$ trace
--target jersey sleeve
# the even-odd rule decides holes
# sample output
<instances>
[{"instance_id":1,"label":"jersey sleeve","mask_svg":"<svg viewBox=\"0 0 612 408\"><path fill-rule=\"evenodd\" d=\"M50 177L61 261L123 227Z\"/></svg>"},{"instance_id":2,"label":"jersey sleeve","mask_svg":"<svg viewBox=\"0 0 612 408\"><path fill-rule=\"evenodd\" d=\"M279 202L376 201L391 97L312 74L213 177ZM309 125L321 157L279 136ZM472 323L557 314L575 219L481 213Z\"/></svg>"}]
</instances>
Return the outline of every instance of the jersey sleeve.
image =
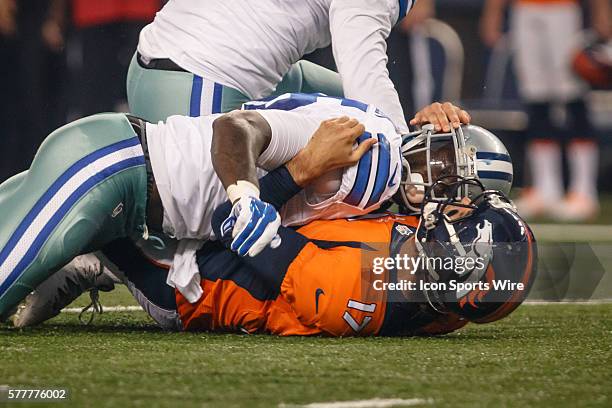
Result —
<instances>
[{"instance_id":1,"label":"jersey sleeve","mask_svg":"<svg viewBox=\"0 0 612 408\"><path fill-rule=\"evenodd\" d=\"M386 113L392 119L399 133L408 133L408 128L396 89L389 77L387 66L388 61L386 40L399 16L399 1L396 6L391 0L332 0L330 11L330 28L332 36L332 45L335 61L342 79L345 97L363 101L376 106Z\"/></svg>"},{"instance_id":2,"label":"jersey sleeve","mask_svg":"<svg viewBox=\"0 0 612 408\"><path fill-rule=\"evenodd\" d=\"M348 191L343 200L344 203L368 212L377 208L384 202L392 197L398 189L401 179L401 153L399 147L401 140L396 134L386 135L382 133L374 134L367 132L357 139L359 144L371 137L377 139L378 143L360 159L359 163L347 169L343 177L343 190Z\"/></svg>"},{"instance_id":3,"label":"jersey sleeve","mask_svg":"<svg viewBox=\"0 0 612 408\"><path fill-rule=\"evenodd\" d=\"M316 118L310 116L288 111L272 109L267 111L263 109L258 111L270 125L271 131L271 139L269 145L261 155L257 161L257 166L263 169L270 171L284 164L293 158L301 149L305 147L320 123Z\"/></svg>"}]
</instances>

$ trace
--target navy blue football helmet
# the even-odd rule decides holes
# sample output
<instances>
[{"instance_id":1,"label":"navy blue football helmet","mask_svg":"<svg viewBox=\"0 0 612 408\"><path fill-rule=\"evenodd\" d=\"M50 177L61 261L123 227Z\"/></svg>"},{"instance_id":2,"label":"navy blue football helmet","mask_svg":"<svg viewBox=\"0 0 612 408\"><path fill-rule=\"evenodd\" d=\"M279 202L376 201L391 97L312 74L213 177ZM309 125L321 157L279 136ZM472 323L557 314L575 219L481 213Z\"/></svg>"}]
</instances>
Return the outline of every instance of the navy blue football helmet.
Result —
<instances>
[{"instance_id":1,"label":"navy blue football helmet","mask_svg":"<svg viewBox=\"0 0 612 408\"><path fill-rule=\"evenodd\" d=\"M420 272L429 289L424 291L425 297L433 308L442 312L452 312L472 322L486 323L501 319L509 314L521 304L527 296L535 279L537 266L537 250L535 238L527 223L519 217L513 204L502 192L485 189L479 179L468 179L458 176L448 176L437 180L427 191L421 209L422 213L415 240L419 255L427 260ZM481 193L469 198L455 199L455 193L465 188L480 189ZM441 196L433 191L443 191L447 199L435 198Z\"/></svg>"}]
</instances>

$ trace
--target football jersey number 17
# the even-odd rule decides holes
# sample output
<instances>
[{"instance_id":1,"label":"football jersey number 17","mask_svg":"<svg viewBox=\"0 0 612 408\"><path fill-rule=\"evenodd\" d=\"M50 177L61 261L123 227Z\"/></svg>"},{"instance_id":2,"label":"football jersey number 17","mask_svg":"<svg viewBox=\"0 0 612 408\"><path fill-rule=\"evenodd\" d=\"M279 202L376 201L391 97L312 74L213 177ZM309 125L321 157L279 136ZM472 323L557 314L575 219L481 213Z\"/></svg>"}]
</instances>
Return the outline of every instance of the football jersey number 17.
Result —
<instances>
[{"instance_id":1,"label":"football jersey number 17","mask_svg":"<svg viewBox=\"0 0 612 408\"><path fill-rule=\"evenodd\" d=\"M344 312L343 318L352 329L354 332L358 333L362 331L369 323L373 318L370 316L366 316L360 324L355 319L351 314L349 310ZM373 313L376 308L376 303L366 304L350 299L347 305L348 309L352 309L368 313Z\"/></svg>"}]
</instances>

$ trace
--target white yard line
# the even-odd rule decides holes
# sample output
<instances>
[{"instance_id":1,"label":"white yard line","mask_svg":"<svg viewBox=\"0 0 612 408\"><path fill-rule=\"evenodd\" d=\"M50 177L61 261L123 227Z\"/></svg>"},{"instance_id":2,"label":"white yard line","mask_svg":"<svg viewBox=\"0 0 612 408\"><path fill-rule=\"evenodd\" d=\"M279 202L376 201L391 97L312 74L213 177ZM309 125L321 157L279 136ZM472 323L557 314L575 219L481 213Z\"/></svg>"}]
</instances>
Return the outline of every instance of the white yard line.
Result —
<instances>
[{"instance_id":1,"label":"white yard line","mask_svg":"<svg viewBox=\"0 0 612 408\"><path fill-rule=\"evenodd\" d=\"M612 225L593 225L571 224L530 224L531 227L537 240L552 242L612 242Z\"/></svg>"},{"instance_id":2,"label":"white yard line","mask_svg":"<svg viewBox=\"0 0 612 408\"><path fill-rule=\"evenodd\" d=\"M103 312L125 312L142 311L143 309L139 306L103 306ZM62 313L81 313L83 308L66 308L62 310Z\"/></svg>"},{"instance_id":3,"label":"white yard line","mask_svg":"<svg viewBox=\"0 0 612 408\"><path fill-rule=\"evenodd\" d=\"M527 301L522 304L530 306L549 305L595 305L608 304L612 304L612 299L597 299L599 300L579 301L535 301L537 300L531 301Z\"/></svg>"},{"instance_id":4,"label":"white yard line","mask_svg":"<svg viewBox=\"0 0 612 408\"><path fill-rule=\"evenodd\" d=\"M612 299L599 299L601 300L581 301L527 301L523 303L526 305L532 306L549 305L591 305L612 304ZM143 309L139 306L103 306L103 312L128 312L143 311ZM80 313L82 310L82 308L78 308L66 308L62 310L62 313Z\"/></svg>"},{"instance_id":5,"label":"white yard line","mask_svg":"<svg viewBox=\"0 0 612 408\"><path fill-rule=\"evenodd\" d=\"M325 402L319 402L302 405L281 403L278 407L281 408L356 408L376 408L399 407L413 406L429 404L433 403L433 400L429 399L414 398L410 399L386 399L376 398L374 399L364 400Z\"/></svg>"}]
</instances>

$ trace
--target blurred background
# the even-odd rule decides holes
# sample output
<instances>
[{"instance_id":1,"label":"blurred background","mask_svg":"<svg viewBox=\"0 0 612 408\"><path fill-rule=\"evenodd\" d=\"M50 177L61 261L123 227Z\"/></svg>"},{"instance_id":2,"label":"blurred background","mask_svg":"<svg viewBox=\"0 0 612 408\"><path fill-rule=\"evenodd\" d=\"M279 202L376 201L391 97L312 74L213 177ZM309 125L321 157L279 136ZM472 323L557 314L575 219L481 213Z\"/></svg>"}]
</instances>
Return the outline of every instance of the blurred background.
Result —
<instances>
[{"instance_id":1,"label":"blurred background","mask_svg":"<svg viewBox=\"0 0 612 408\"><path fill-rule=\"evenodd\" d=\"M557 72L554 53L546 56L538 47L544 47L545 51L563 48L579 49L592 32L601 37L610 35L610 21L593 14L595 0L584 2L565 0L419 0L412 12L395 29L389 40L389 70L408 116L433 100L449 100L460 104L470 111L475 123L492 130L505 142L514 161L516 187L529 187L516 197L529 217L558 221L612 222L612 205L607 204L612 188L612 133L612 95L609 91L592 89L583 84L560 95L530 95L529 82L537 81L537 74L530 73L523 60L535 59L522 55L530 51L542 57L544 67L549 64L551 73ZM76 118L103 111L126 111L125 78L129 61L136 47L139 32L163 5L161 0L0 0L0 181L28 167L40 142L54 129ZM568 27L561 17L550 19L556 12L569 4L572 9L570 18L580 18L579 27ZM334 69L331 50L325 49L310 55L308 59ZM555 212L546 211L552 198L571 206ZM529 24L542 43L536 46L528 37ZM547 24L560 33L546 39ZM533 8L530 22L529 15L518 18L529 7ZM566 55L568 71L574 57Z\"/></svg>"}]
</instances>

